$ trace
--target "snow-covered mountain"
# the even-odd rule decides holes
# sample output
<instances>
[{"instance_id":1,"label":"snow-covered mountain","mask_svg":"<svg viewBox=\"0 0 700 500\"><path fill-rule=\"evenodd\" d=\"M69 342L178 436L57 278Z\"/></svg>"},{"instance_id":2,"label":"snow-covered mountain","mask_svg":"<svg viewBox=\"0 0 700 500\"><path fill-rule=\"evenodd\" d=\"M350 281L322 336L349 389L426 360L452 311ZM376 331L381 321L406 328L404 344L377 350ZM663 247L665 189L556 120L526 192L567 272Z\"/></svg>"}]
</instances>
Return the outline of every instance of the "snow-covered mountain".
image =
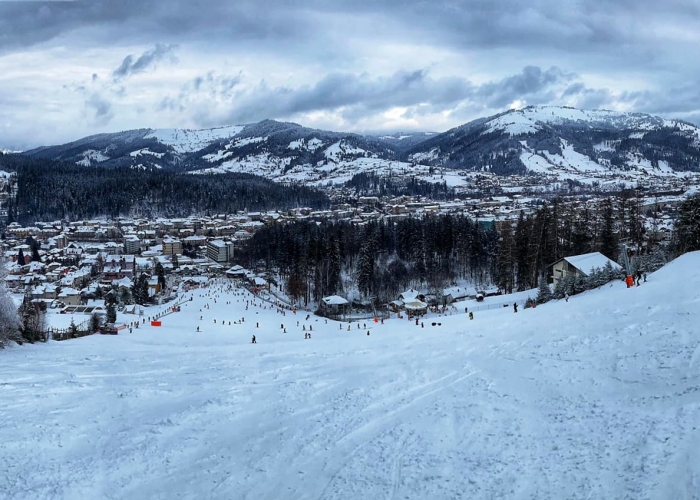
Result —
<instances>
[{"instance_id":1,"label":"snow-covered mountain","mask_svg":"<svg viewBox=\"0 0 700 500\"><path fill-rule=\"evenodd\" d=\"M443 133L404 133L370 136L311 129L297 124L266 120L259 123L200 130L182 129L141 129L111 134L99 134L62 145L38 148L24 153L31 156L65 160L87 166L99 165L111 168L160 168L198 173L246 172L258 174L280 182L300 181L318 185L341 183L360 172L409 177L458 185L464 171L489 172L499 175L541 175L552 181L572 179L587 183L618 177L629 179L677 177L679 172L700 171L700 129L690 124L639 113L624 113L600 110L581 110L565 107L529 107L479 119ZM435 175L435 167L440 167L440 175Z\"/></svg>"},{"instance_id":2,"label":"snow-covered mountain","mask_svg":"<svg viewBox=\"0 0 700 500\"><path fill-rule=\"evenodd\" d=\"M672 175L676 172L700 170L700 128L678 120L669 120L641 113L624 113L601 110L582 110L566 107L528 107L476 120L428 139L407 151L407 160L457 169L490 171L501 175L534 173L555 175L560 178L597 177L619 173L637 172L642 175L659 176Z\"/></svg>"}]
</instances>

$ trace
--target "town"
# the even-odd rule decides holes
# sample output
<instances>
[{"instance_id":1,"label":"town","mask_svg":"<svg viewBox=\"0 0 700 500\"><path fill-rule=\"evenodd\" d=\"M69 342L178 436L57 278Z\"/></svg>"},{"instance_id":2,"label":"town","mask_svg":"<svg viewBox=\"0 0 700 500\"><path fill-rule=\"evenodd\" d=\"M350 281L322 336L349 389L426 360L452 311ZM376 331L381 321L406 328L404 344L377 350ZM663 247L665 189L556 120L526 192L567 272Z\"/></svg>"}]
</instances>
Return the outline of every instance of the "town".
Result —
<instances>
[{"instance_id":1,"label":"town","mask_svg":"<svg viewBox=\"0 0 700 500\"><path fill-rule=\"evenodd\" d=\"M144 315L143 305L160 305L175 299L178 291L198 286L209 278L228 277L253 291L267 291L275 303L288 308L312 307L333 317L362 318L406 312L406 292L385 303L367 308L365 303L357 300L352 308L353 297L328 296L314 305L284 293L285 284L273 267L262 261L246 269L237 259L237 250L262 228L299 222L344 223L361 226L371 222L448 215L465 216L492 230L501 231L524 215L530 215L546 202L543 198L512 194L465 200L434 201L416 197L359 197L352 203L343 203L330 210L295 209L284 211L247 212L180 218L128 218L38 222L26 227L14 221L4 228L2 243L8 273L4 280L19 304L31 302L33 309L44 311L49 309L72 314L63 317L52 315L47 327L68 328L67 318L88 328L90 314L99 313L103 324L107 318L107 304L114 304L120 312ZM634 208L644 233L645 245L667 245L670 241L677 207L685 198L683 193L649 192L639 188L626 193L626 201ZM412 313L462 300L477 300L511 291L512 287L492 282L459 283L453 281L438 292L428 289L416 291L410 299L420 298ZM570 195L556 199L562 209L575 213L590 212L599 218L604 197ZM139 279L145 280L145 293L135 294ZM548 274L551 282L555 279L552 262ZM436 295L450 299L437 300Z\"/></svg>"}]
</instances>

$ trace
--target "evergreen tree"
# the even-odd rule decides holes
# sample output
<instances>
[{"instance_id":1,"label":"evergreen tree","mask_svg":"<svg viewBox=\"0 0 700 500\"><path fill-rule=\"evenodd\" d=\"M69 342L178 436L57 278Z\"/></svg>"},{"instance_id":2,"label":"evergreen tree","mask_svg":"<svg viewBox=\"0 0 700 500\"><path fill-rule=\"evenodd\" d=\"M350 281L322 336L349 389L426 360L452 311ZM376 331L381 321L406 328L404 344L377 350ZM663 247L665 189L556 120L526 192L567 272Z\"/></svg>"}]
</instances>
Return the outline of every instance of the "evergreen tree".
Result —
<instances>
[{"instance_id":1,"label":"evergreen tree","mask_svg":"<svg viewBox=\"0 0 700 500\"><path fill-rule=\"evenodd\" d=\"M24 253L22 248L20 248L18 252L17 261L19 266L20 265L21 266L25 265L25 258Z\"/></svg>"},{"instance_id":2,"label":"evergreen tree","mask_svg":"<svg viewBox=\"0 0 700 500\"><path fill-rule=\"evenodd\" d=\"M132 287L132 295L135 302L140 305L144 305L148 301L149 295L148 276L143 273L139 275L137 280Z\"/></svg>"},{"instance_id":3,"label":"evergreen tree","mask_svg":"<svg viewBox=\"0 0 700 500\"><path fill-rule=\"evenodd\" d=\"M114 304L110 304L107 306L107 310L106 319L108 323L115 323L117 319L117 313L116 308Z\"/></svg>"},{"instance_id":4,"label":"evergreen tree","mask_svg":"<svg viewBox=\"0 0 700 500\"><path fill-rule=\"evenodd\" d=\"M538 290L538 294L536 298L536 304L543 304L550 301L552 298L552 292L550 286L543 278L540 282Z\"/></svg>"},{"instance_id":5,"label":"evergreen tree","mask_svg":"<svg viewBox=\"0 0 700 500\"><path fill-rule=\"evenodd\" d=\"M674 246L677 254L698 250L700 250L700 195L696 195L685 200L680 206L678 210L678 218L675 225L675 237Z\"/></svg>"},{"instance_id":6,"label":"evergreen tree","mask_svg":"<svg viewBox=\"0 0 700 500\"><path fill-rule=\"evenodd\" d=\"M528 257L528 241L532 222L530 218L526 218L523 211L521 210L515 231L514 248L514 255L516 274L516 286L518 291L522 291L529 288L530 280L530 271Z\"/></svg>"},{"instance_id":7,"label":"evergreen tree","mask_svg":"<svg viewBox=\"0 0 700 500\"><path fill-rule=\"evenodd\" d=\"M497 264L497 286L505 293L512 293L514 281L513 237L510 221L505 221L500 231L501 239L499 243L499 250Z\"/></svg>"},{"instance_id":8,"label":"evergreen tree","mask_svg":"<svg viewBox=\"0 0 700 500\"><path fill-rule=\"evenodd\" d=\"M159 261L158 261L155 266L155 273L157 277L161 290L163 290L164 289L166 284L164 268L161 262Z\"/></svg>"},{"instance_id":9,"label":"evergreen tree","mask_svg":"<svg viewBox=\"0 0 700 500\"><path fill-rule=\"evenodd\" d=\"M602 216L603 220L600 238L600 252L611 260L617 257L619 244L615 229L614 213L612 200L608 198L602 202Z\"/></svg>"},{"instance_id":10,"label":"evergreen tree","mask_svg":"<svg viewBox=\"0 0 700 500\"><path fill-rule=\"evenodd\" d=\"M93 313L90 318L90 323L91 331L93 332L97 332L100 328L102 323L102 319L100 314L96 313Z\"/></svg>"},{"instance_id":11,"label":"evergreen tree","mask_svg":"<svg viewBox=\"0 0 700 500\"><path fill-rule=\"evenodd\" d=\"M77 338L78 334L78 330L76 325L75 324L73 319L71 319L71 324L70 322L69 330L70 338Z\"/></svg>"}]
</instances>

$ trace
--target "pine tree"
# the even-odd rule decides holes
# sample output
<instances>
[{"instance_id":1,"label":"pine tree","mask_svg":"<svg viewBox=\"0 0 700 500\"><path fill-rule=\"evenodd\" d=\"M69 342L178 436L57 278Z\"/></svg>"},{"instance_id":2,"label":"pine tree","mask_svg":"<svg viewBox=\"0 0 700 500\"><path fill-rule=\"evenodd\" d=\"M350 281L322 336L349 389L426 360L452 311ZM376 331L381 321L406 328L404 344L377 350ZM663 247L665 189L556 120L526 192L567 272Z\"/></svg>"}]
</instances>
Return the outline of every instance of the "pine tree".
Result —
<instances>
[{"instance_id":1,"label":"pine tree","mask_svg":"<svg viewBox=\"0 0 700 500\"><path fill-rule=\"evenodd\" d=\"M21 321L17 309L11 296L8 290L4 279L6 275L4 256L2 249L2 245L0 245L0 348L2 348L10 342L20 340L20 333Z\"/></svg>"},{"instance_id":2,"label":"pine tree","mask_svg":"<svg viewBox=\"0 0 700 500\"><path fill-rule=\"evenodd\" d=\"M17 261L18 265L22 266L25 265L25 258L24 253L22 248L20 248L18 252Z\"/></svg>"},{"instance_id":3,"label":"pine tree","mask_svg":"<svg viewBox=\"0 0 700 500\"><path fill-rule=\"evenodd\" d=\"M680 206L678 210L678 218L675 225L675 237L674 246L678 254L696 250L700 250L700 195L686 199Z\"/></svg>"},{"instance_id":4,"label":"pine tree","mask_svg":"<svg viewBox=\"0 0 700 500\"><path fill-rule=\"evenodd\" d=\"M513 293L514 277L513 238L511 225L509 221L505 221L502 226L500 233L501 237L499 244L499 248L497 264L497 271L498 275L497 282L499 289L506 293Z\"/></svg>"},{"instance_id":5,"label":"pine tree","mask_svg":"<svg viewBox=\"0 0 700 500\"><path fill-rule=\"evenodd\" d=\"M155 273L157 277L159 286L160 286L161 290L163 290L164 289L166 284L164 268L161 262L159 260L156 264L155 269Z\"/></svg>"},{"instance_id":6,"label":"pine tree","mask_svg":"<svg viewBox=\"0 0 700 500\"><path fill-rule=\"evenodd\" d=\"M613 212L613 205L611 199L609 198L603 201L602 210L603 223L600 238L600 252L611 260L617 257L619 244L615 230L615 224Z\"/></svg>"},{"instance_id":7,"label":"pine tree","mask_svg":"<svg viewBox=\"0 0 700 500\"><path fill-rule=\"evenodd\" d=\"M550 301L552 298L552 292L550 286L543 278L540 282L538 289L538 294L536 300L537 305L542 304Z\"/></svg>"},{"instance_id":8,"label":"pine tree","mask_svg":"<svg viewBox=\"0 0 700 500\"><path fill-rule=\"evenodd\" d=\"M106 318L108 323L115 323L117 319L117 313L116 308L113 304L109 304L107 307L107 313Z\"/></svg>"}]
</instances>

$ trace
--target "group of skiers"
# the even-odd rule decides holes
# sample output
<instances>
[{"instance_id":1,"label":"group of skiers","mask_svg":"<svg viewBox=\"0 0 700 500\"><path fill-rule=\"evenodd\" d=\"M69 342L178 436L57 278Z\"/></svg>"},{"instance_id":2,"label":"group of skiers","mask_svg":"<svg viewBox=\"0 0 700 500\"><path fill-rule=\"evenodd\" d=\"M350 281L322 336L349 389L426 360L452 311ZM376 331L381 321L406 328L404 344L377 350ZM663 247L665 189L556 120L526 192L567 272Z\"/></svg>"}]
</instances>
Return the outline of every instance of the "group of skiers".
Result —
<instances>
[{"instance_id":1,"label":"group of skiers","mask_svg":"<svg viewBox=\"0 0 700 500\"><path fill-rule=\"evenodd\" d=\"M635 277L636 279L636 286L640 286L642 280L647 283L647 274L639 270L633 275L631 274L626 276L625 281L628 289L635 285Z\"/></svg>"}]
</instances>

